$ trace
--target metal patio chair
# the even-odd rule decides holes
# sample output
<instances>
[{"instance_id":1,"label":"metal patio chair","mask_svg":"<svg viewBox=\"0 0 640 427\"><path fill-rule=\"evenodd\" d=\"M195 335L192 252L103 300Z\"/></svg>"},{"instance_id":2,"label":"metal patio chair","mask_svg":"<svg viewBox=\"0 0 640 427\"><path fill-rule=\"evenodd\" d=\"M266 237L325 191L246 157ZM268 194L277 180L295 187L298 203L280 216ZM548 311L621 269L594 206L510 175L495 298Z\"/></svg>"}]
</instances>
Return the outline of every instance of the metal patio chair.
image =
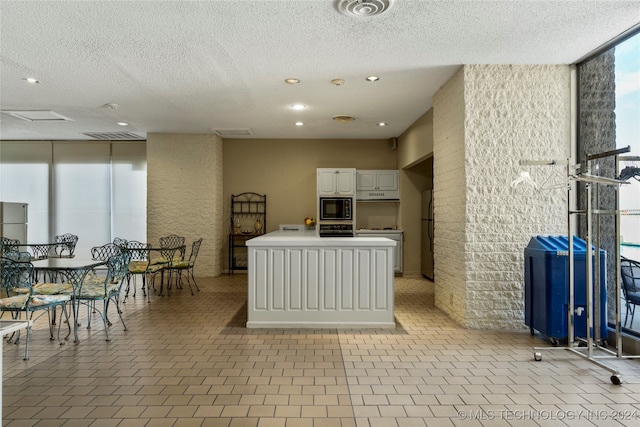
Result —
<instances>
[{"instance_id":1,"label":"metal patio chair","mask_svg":"<svg viewBox=\"0 0 640 427\"><path fill-rule=\"evenodd\" d=\"M2 257L0 261L0 282L8 297L0 298L0 313L11 313L12 319L20 319L24 312L24 320L36 320L43 315L47 314L51 341L54 339L53 324L51 317L51 310L57 307L61 307L68 325L68 313L66 309L66 303L70 301L70 295L47 295L34 292L34 268L32 263L15 261L11 259ZM26 331L26 339L24 360L29 360L29 341L32 327L30 325ZM7 341L19 344L20 340L20 330L9 337ZM58 326L58 338L60 330Z\"/></svg>"},{"instance_id":2,"label":"metal patio chair","mask_svg":"<svg viewBox=\"0 0 640 427\"><path fill-rule=\"evenodd\" d=\"M625 320L623 326L626 327L627 323L631 326L635 315L636 306L640 305L640 262L635 261L624 257L622 257L620 262L622 286L623 295L626 305L626 311Z\"/></svg>"},{"instance_id":3,"label":"metal patio chair","mask_svg":"<svg viewBox=\"0 0 640 427\"><path fill-rule=\"evenodd\" d=\"M195 240L192 244L191 252L188 259L180 262L174 263L172 266L173 269L177 271L179 275L178 280L180 284L182 280L182 273L184 272L192 295L195 295L191 286L191 282L192 280L196 290L200 291L195 279L194 274L194 268L196 260L203 238Z\"/></svg>"}]
</instances>

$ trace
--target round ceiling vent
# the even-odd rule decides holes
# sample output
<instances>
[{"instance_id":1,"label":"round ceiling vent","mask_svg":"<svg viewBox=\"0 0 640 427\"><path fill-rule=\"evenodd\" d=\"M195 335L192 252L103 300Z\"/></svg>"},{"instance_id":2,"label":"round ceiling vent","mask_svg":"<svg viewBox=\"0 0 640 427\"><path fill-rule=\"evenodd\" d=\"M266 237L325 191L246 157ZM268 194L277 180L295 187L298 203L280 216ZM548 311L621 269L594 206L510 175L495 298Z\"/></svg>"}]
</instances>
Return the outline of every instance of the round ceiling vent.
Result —
<instances>
[{"instance_id":1,"label":"round ceiling vent","mask_svg":"<svg viewBox=\"0 0 640 427\"><path fill-rule=\"evenodd\" d=\"M337 0L336 5L339 12L347 16L362 17L366 17L378 15L384 12L390 8L393 0Z\"/></svg>"}]
</instances>

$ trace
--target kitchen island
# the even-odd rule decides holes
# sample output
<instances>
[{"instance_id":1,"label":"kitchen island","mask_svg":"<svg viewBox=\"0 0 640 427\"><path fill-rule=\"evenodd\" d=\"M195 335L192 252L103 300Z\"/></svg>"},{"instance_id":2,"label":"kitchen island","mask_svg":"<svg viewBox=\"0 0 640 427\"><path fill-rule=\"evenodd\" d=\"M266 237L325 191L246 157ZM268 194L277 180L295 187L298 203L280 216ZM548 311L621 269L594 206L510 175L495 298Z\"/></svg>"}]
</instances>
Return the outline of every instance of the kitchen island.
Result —
<instances>
[{"instance_id":1,"label":"kitchen island","mask_svg":"<svg viewBox=\"0 0 640 427\"><path fill-rule=\"evenodd\" d=\"M314 229L301 231L275 231L247 241L248 253L248 315L247 328L394 328L394 292L393 249L396 244L393 240L381 237L319 237Z\"/></svg>"}]
</instances>

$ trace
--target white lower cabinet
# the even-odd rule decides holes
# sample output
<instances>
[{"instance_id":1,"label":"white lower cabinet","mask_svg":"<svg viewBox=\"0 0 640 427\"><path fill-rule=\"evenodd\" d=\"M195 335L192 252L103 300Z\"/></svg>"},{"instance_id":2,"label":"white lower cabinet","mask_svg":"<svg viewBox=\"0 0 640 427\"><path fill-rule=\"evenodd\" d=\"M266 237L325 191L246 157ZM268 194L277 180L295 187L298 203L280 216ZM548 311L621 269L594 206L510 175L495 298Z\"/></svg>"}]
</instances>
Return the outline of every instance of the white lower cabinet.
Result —
<instances>
[{"instance_id":1,"label":"white lower cabinet","mask_svg":"<svg viewBox=\"0 0 640 427\"><path fill-rule=\"evenodd\" d=\"M393 269L394 273L403 273L403 232L397 232L391 233L382 231L378 232L378 231L367 230L365 231L356 231L355 235L358 237L382 237L390 239L396 241L396 245L394 249L393 262Z\"/></svg>"}]
</instances>

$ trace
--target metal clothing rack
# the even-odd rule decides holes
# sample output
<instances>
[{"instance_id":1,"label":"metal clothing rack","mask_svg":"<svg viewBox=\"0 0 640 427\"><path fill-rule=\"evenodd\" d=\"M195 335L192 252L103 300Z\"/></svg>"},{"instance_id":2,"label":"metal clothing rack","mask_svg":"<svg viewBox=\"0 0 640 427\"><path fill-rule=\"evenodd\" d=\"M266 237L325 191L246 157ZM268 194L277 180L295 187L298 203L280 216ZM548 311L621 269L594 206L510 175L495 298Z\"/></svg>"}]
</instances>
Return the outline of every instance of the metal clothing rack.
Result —
<instances>
[{"instance_id":1,"label":"metal clothing rack","mask_svg":"<svg viewBox=\"0 0 640 427\"><path fill-rule=\"evenodd\" d=\"M585 156L585 163L572 165L570 159L562 161L546 160L521 161L520 165L567 165L568 259L569 300L567 313L568 319L568 338L566 347L534 347L534 360L542 361L542 351L560 349L569 351L595 364L611 373L611 382L616 385L622 384L622 375L614 368L600 360L610 358L640 358L640 356L623 356L620 311L621 292L620 277L620 224L619 191L615 192L616 196L615 201L617 207L613 210L603 210L593 206L592 199L594 186L598 191L598 185L613 185L617 187L628 182L614 178L608 178L592 174L592 162L602 158L615 156L616 174L619 168L619 155L630 151L630 147ZM602 345L602 339L599 327L594 328L594 323L600 326L600 292L594 292L594 281L600 284L600 256L595 257L595 278L594 274L594 245L599 247L599 215L615 215L615 227L616 293L615 325L616 339L615 352ZM574 329L575 315L574 298L575 294L574 283L575 270L573 233L574 227L573 219L575 215L585 215L587 240L586 249L586 310L587 336L575 338ZM572 210L572 188L575 181L585 182L586 210ZM595 230L593 223L594 218L596 222ZM594 314L594 306L598 308ZM598 350L599 354L595 354L594 350Z\"/></svg>"}]
</instances>

